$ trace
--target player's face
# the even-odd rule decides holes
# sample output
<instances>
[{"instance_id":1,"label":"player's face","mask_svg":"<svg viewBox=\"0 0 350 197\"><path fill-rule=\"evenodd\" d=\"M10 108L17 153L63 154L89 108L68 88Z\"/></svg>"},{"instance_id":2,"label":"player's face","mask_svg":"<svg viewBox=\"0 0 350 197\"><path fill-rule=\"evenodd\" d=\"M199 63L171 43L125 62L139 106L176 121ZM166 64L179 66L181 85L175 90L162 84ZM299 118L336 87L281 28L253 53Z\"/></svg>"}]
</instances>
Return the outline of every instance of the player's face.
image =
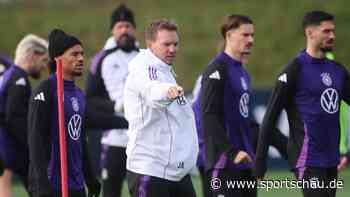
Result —
<instances>
[{"instance_id":1,"label":"player's face","mask_svg":"<svg viewBox=\"0 0 350 197\"><path fill-rule=\"evenodd\" d=\"M179 38L177 32L175 31L164 30L160 30L159 32L158 30L156 37L154 41L148 41L147 44L148 48L160 59L167 64L170 65L172 64L176 56L178 49Z\"/></svg>"},{"instance_id":2,"label":"player's face","mask_svg":"<svg viewBox=\"0 0 350 197\"><path fill-rule=\"evenodd\" d=\"M325 52L330 51L334 50L333 49L335 37L335 26L333 21L322 21L319 26L317 26L313 29L313 33L312 36L315 41L315 42L320 49Z\"/></svg>"},{"instance_id":3,"label":"player's face","mask_svg":"<svg viewBox=\"0 0 350 197\"><path fill-rule=\"evenodd\" d=\"M134 36L135 32L135 28L134 27L130 22L125 21L121 21L119 22L118 22L113 26L112 31L113 36L116 41L119 40L120 36L124 34L128 34L132 36Z\"/></svg>"},{"instance_id":4,"label":"player's face","mask_svg":"<svg viewBox=\"0 0 350 197\"><path fill-rule=\"evenodd\" d=\"M250 54L254 41L254 32L255 34L254 25L252 24L243 24L238 28L234 29L227 32L226 37L226 44L231 50L232 51L238 54L240 54L244 56Z\"/></svg>"},{"instance_id":5,"label":"player's face","mask_svg":"<svg viewBox=\"0 0 350 197\"><path fill-rule=\"evenodd\" d=\"M42 54L38 54L34 53L33 55L32 64L30 68L29 69L29 75L35 79L39 79L40 77L41 72L44 68L48 66L49 59L48 54L49 53Z\"/></svg>"},{"instance_id":6,"label":"player's face","mask_svg":"<svg viewBox=\"0 0 350 197\"><path fill-rule=\"evenodd\" d=\"M62 68L63 72L69 75L74 76L80 76L83 74L84 70L84 54L83 49L81 45L77 44L65 51L63 55L62 56Z\"/></svg>"}]
</instances>

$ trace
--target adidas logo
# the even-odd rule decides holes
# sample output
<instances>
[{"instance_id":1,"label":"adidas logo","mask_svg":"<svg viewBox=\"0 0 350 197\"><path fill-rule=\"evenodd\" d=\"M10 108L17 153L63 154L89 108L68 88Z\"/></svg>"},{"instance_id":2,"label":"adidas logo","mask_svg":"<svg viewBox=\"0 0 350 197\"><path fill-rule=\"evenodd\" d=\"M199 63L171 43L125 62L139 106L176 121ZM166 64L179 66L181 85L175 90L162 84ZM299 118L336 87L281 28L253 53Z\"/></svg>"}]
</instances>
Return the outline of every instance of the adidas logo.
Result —
<instances>
[{"instance_id":1,"label":"adidas logo","mask_svg":"<svg viewBox=\"0 0 350 197\"><path fill-rule=\"evenodd\" d=\"M44 93L42 92L41 92L35 96L34 99L35 100L45 101Z\"/></svg>"},{"instance_id":2,"label":"adidas logo","mask_svg":"<svg viewBox=\"0 0 350 197\"><path fill-rule=\"evenodd\" d=\"M15 83L17 85L25 86L26 84L26 82L24 78L22 78L18 79Z\"/></svg>"},{"instance_id":3,"label":"adidas logo","mask_svg":"<svg viewBox=\"0 0 350 197\"><path fill-rule=\"evenodd\" d=\"M212 73L212 74L208 77L212 79L216 79L220 80L220 75L218 71L216 71Z\"/></svg>"},{"instance_id":4,"label":"adidas logo","mask_svg":"<svg viewBox=\"0 0 350 197\"><path fill-rule=\"evenodd\" d=\"M287 83L287 77L286 73L283 74L277 79L282 82Z\"/></svg>"}]
</instances>

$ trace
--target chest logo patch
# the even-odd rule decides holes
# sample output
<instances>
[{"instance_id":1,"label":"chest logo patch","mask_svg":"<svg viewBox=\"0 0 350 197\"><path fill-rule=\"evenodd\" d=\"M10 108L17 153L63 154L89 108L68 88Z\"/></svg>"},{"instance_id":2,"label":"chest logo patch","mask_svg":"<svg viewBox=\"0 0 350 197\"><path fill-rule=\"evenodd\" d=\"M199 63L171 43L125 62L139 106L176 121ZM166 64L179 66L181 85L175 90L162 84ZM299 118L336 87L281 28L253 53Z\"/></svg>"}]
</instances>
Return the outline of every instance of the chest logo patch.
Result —
<instances>
[{"instance_id":1,"label":"chest logo patch","mask_svg":"<svg viewBox=\"0 0 350 197\"><path fill-rule=\"evenodd\" d=\"M210 80L211 79L215 79L220 80L221 76L220 78L220 74L216 69L216 71L209 75Z\"/></svg>"},{"instance_id":2,"label":"chest logo patch","mask_svg":"<svg viewBox=\"0 0 350 197\"><path fill-rule=\"evenodd\" d=\"M70 137L74 140L78 140L80 138L81 132L82 119L80 115L78 114L74 114L70 119L68 125L68 132Z\"/></svg>"},{"instance_id":3,"label":"chest logo patch","mask_svg":"<svg viewBox=\"0 0 350 197\"><path fill-rule=\"evenodd\" d=\"M321 76L323 84L324 84L329 87L330 86L332 85L332 80L329 73L322 73Z\"/></svg>"},{"instance_id":4,"label":"chest logo patch","mask_svg":"<svg viewBox=\"0 0 350 197\"><path fill-rule=\"evenodd\" d=\"M75 97L71 97L70 101L71 100L72 107L75 112L78 112L79 110L79 106L78 99Z\"/></svg>"},{"instance_id":5,"label":"chest logo patch","mask_svg":"<svg viewBox=\"0 0 350 197\"><path fill-rule=\"evenodd\" d=\"M181 105L186 105L187 104L186 100L184 96L180 96L176 98L178 104Z\"/></svg>"},{"instance_id":6,"label":"chest logo patch","mask_svg":"<svg viewBox=\"0 0 350 197\"><path fill-rule=\"evenodd\" d=\"M287 83L287 75L288 74L284 73L278 77L278 80L284 83Z\"/></svg>"},{"instance_id":7,"label":"chest logo patch","mask_svg":"<svg viewBox=\"0 0 350 197\"><path fill-rule=\"evenodd\" d=\"M338 103L339 97L337 92L338 91L332 88L328 88L322 93L320 103L321 101L321 106L323 110L330 114L333 114L337 112L339 108L339 104Z\"/></svg>"},{"instance_id":8,"label":"chest logo patch","mask_svg":"<svg viewBox=\"0 0 350 197\"><path fill-rule=\"evenodd\" d=\"M15 82L15 85L22 86L26 86L26 82L24 78L23 77L19 79Z\"/></svg>"},{"instance_id":9,"label":"chest logo patch","mask_svg":"<svg viewBox=\"0 0 350 197\"><path fill-rule=\"evenodd\" d=\"M244 93L244 95L243 93L240 99L239 108L240 113L244 118L248 118L249 112L249 95L248 93Z\"/></svg>"},{"instance_id":10,"label":"chest logo patch","mask_svg":"<svg viewBox=\"0 0 350 197\"><path fill-rule=\"evenodd\" d=\"M157 80L158 78L157 69L155 67L151 66L148 67L148 71L149 79L152 80Z\"/></svg>"},{"instance_id":11,"label":"chest logo patch","mask_svg":"<svg viewBox=\"0 0 350 197\"><path fill-rule=\"evenodd\" d=\"M239 78L241 79L241 83L243 90L247 91L248 89L248 85L246 81L243 77Z\"/></svg>"}]
</instances>

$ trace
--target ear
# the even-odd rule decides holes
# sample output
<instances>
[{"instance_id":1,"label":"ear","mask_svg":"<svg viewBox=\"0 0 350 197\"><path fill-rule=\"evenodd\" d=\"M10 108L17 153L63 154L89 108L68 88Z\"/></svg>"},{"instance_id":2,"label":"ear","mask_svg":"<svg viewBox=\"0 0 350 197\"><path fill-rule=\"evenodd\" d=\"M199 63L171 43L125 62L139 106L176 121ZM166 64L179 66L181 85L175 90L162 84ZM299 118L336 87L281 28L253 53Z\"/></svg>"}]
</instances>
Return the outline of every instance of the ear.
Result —
<instances>
[{"instance_id":1,"label":"ear","mask_svg":"<svg viewBox=\"0 0 350 197\"><path fill-rule=\"evenodd\" d=\"M61 56L56 57L54 59L56 64L61 58Z\"/></svg>"},{"instance_id":2,"label":"ear","mask_svg":"<svg viewBox=\"0 0 350 197\"><path fill-rule=\"evenodd\" d=\"M114 30L113 32L114 28L111 29L111 33L114 37Z\"/></svg>"},{"instance_id":3,"label":"ear","mask_svg":"<svg viewBox=\"0 0 350 197\"><path fill-rule=\"evenodd\" d=\"M146 46L147 48L151 48L153 43L154 42L150 40L146 40Z\"/></svg>"},{"instance_id":4,"label":"ear","mask_svg":"<svg viewBox=\"0 0 350 197\"><path fill-rule=\"evenodd\" d=\"M313 28L312 27L308 27L305 29L305 33L306 37L311 38L313 37Z\"/></svg>"},{"instance_id":5,"label":"ear","mask_svg":"<svg viewBox=\"0 0 350 197\"><path fill-rule=\"evenodd\" d=\"M227 40L231 35L231 31L230 30L226 32L225 37Z\"/></svg>"}]
</instances>

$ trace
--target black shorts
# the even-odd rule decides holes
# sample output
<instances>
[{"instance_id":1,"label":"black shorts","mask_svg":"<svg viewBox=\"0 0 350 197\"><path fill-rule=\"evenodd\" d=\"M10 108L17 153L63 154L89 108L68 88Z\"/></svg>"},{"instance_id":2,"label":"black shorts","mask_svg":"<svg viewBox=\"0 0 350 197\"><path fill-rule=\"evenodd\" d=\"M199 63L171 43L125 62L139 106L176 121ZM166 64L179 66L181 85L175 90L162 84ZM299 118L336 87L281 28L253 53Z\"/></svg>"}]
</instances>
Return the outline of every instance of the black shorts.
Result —
<instances>
[{"instance_id":1,"label":"black shorts","mask_svg":"<svg viewBox=\"0 0 350 197\"><path fill-rule=\"evenodd\" d=\"M189 175L186 176L181 180L177 182L150 176L148 176L127 171L127 175L129 190L132 197L196 197L196 195L192 183L191 179Z\"/></svg>"},{"instance_id":2,"label":"black shorts","mask_svg":"<svg viewBox=\"0 0 350 197\"><path fill-rule=\"evenodd\" d=\"M252 170L250 169L242 170L238 171L234 171L227 169L214 169L207 172L208 174L208 178L210 179L208 184L211 188L212 194L213 197L221 196L248 197L256 197L257 195L256 179L252 174ZM249 187L247 186L242 188L234 187L228 187L227 181L234 182L239 182L237 181L244 182L250 182ZM254 187L250 187L250 183L254 184L255 186Z\"/></svg>"},{"instance_id":3,"label":"black shorts","mask_svg":"<svg viewBox=\"0 0 350 197\"><path fill-rule=\"evenodd\" d=\"M317 181L318 183L317 188L310 186L304 185L302 189L303 195L305 197L335 197L336 195L336 189L333 184L337 181L338 172L337 171L337 167L326 168L310 167L305 167L303 168L299 168L294 170L295 177L299 180L303 180L307 181L311 184L311 181Z\"/></svg>"}]
</instances>

